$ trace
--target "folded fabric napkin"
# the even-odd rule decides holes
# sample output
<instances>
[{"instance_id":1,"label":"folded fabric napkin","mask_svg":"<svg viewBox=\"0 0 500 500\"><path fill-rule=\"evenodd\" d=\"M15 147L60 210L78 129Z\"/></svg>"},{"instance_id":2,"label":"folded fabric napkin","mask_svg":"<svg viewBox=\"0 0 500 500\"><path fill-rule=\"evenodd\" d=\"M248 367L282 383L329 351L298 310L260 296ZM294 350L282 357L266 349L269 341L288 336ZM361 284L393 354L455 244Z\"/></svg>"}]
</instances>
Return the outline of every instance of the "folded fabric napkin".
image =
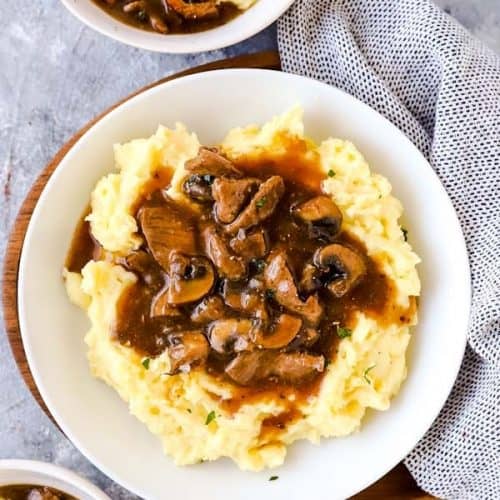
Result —
<instances>
[{"instance_id":1,"label":"folded fabric napkin","mask_svg":"<svg viewBox=\"0 0 500 500\"><path fill-rule=\"evenodd\" d=\"M336 86L359 98L384 115L404 132L427 158L441 179L457 211L466 239L472 271L473 300L466 353L458 379L445 407L431 428L406 460L406 464L420 486L429 493L446 499L500 499L500 59L452 19L427 0L298 0L280 21L278 27L278 41L284 71L306 75Z\"/></svg>"}]
</instances>

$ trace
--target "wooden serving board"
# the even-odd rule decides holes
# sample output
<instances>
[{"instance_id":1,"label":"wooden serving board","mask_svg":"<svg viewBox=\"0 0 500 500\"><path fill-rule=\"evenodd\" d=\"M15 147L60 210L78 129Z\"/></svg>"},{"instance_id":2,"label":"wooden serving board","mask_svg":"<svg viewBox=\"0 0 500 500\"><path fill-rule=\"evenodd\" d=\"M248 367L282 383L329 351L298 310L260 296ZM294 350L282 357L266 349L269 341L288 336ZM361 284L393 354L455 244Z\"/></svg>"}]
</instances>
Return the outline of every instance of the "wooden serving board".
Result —
<instances>
[{"instance_id":1,"label":"wooden serving board","mask_svg":"<svg viewBox=\"0 0 500 500\"><path fill-rule=\"evenodd\" d=\"M280 61L278 53L269 51L235 57L206 64L186 70L153 83L130 95L102 113L83 127L60 149L38 177L23 203L14 224L8 243L4 265L3 280L3 304L6 329L13 356L20 372L30 391L45 413L56 423L45 404L38 390L28 365L20 333L17 302L17 284L20 256L28 224L32 213L41 193L50 177L66 154L79 138L94 124L116 107L136 95L150 88L170 80L194 73L219 69L236 68L262 68L280 70ZM353 498L360 500L383 499L428 499L432 498L420 490L402 462L376 483ZM347 466L355 466L355 464L341 464L342 467Z\"/></svg>"}]
</instances>

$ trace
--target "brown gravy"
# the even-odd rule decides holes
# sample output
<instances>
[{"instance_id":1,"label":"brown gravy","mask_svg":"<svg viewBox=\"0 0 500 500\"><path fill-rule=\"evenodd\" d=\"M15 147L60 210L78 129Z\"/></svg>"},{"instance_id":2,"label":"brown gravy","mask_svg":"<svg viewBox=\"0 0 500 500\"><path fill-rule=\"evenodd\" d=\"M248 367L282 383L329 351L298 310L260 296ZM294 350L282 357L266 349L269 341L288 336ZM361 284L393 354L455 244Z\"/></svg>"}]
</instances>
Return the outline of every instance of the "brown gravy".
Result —
<instances>
[{"instance_id":1,"label":"brown gravy","mask_svg":"<svg viewBox=\"0 0 500 500\"><path fill-rule=\"evenodd\" d=\"M40 498L40 500L77 500L72 496L64 493L58 490L44 486L32 485L11 485L9 486L0 486L0 498L4 498L7 500L28 500L31 498Z\"/></svg>"},{"instance_id":2,"label":"brown gravy","mask_svg":"<svg viewBox=\"0 0 500 500\"><path fill-rule=\"evenodd\" d=\"M242 12L233 4L228 2L220 4L218 8L218 16L206 19L197 19L189 20L184 18L172 11L167 15L162 4L162 0L143 0L145 8L134 12L125 12L123 7L131 1L129 0L117 0L113 1L103 0L92 0L97 6L119 21L123 23L145 31L158 32L149 21L149 16L154 16L162 21L168 30L168 34L190 34L209 30L224 25L232 20Z\"/></svg>"},{"instance_id":3,"label":"brown gravy","mask_svg":"<svg viewBox=\"0 0 500 500\"><path fill-rule=\"evenodd\" d=\"M272 175L281 175L285 181L286 191L272 216L260 225L266 230L271 248L283 248L288 250L289 263L296 276L318 247L318 242L310 239L291 214L290 207L321 194L321 182L325 177L315 160L305 156L300 148L281 157L262 157L248 161L237 162L236 167L247 175L265 180ZM394 286L381 269L377 262L367 255L366 246L352 235L344 231L335 240L363 254L368 272L362 282L343 298L335 299L325 290L318 291L320 298L325 307L321 322L317 328L321 339L307 351L313 354L322 354L328 362L335 358L339 338L336 327L352 327L355 312L361 311L385 324L409 322L417 302L412 298L410 309L403 309L395 304ZM173 325L183 331L199 329L189 318L196 303L179 307L180 315L170 317L151 318L149 314L154 299L165 286L165 280L147 286L140 280L122 295L117 307L116 337L119 342L133 348L144 357L155 357L166 349L166 332ZM223 382L233 384L233 399L218 402L228 412L236 412L241 405L257 401L280 399L288 409L282 417L265 420L264 430L278 429L300 416L296 410L297 404L318 393L325 371L306 383L296 386L270 381L251 387L241 387L231 382L224 371L226 360L211 352L204 370ZM89 243L88 226L78 227L68 260L76 270L92 252ZM161 189L169 185L169 175L151 181L136 207L170 203L163 195ZM200 226L212 219L211 205L206 207L199 216ZM271 301L269 305L270 313L274 318L283 311L283 307ZM185 208L185 220L190 220L194 214ZM223 317L239 317L241 313L229 312ZM199 241L197 251L201 255L205 254ZM159 274L164 272L160 269L151 270ZM177 210L183 210L179 204Z\"/></svg>"}]
</instances>

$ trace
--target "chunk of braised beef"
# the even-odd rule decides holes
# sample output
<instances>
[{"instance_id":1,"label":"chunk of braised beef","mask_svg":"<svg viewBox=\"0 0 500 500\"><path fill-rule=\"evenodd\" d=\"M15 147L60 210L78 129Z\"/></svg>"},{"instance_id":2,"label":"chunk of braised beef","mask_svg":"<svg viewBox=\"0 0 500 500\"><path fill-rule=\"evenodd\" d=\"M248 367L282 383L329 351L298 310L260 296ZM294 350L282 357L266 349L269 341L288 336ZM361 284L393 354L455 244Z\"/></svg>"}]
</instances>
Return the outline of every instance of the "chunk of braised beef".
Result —
<instances>
[{"instance_id":1,"label":"chunk of braised beef","mask_svg":"<svg viewBox=\"0 0 500 500\"><path fill-rule=\"evenodd\" d=\"M309 325L316 326L320 319L323 312L323 308L319 302L317 295L310 295L305 302L301 300L292 274L288 265L285 252L281 251L276 251L269 256L264 275L267 287L270 292L271 298L275 300L288 310L302 316Z\"/></svg>"},{"instance_id":2,"label":"chunk of braised beef","mask_svg":"<svg viewBox=\"0 0 500 500\"><path fill-rule=\"evenodd\" d=\"M184 166L186 171L191 174L206 175L217 177L225 176L226 177L241 177L242 173L226 158L223 156L217 148L209 148L201 146L199 150L198 155L193 159L186 161Z\"/></svg>"},{"instance_id":3,"label":"chunk of braised beef","mask_svg":"<svg viewBox=\"0 0 500 500\"><path fill-rule=\"evenodd\" d=\"M240 213L233 222L225 226L226 232L234 236L241 230L247 230L257 225L272 215L283 195L285 190L285 186L282 177L278 176L272 176L261 184L249 203Z\"/></svg>"},{"instance_id":4,"label":"chunk of braised beef","mask_svg":"<svg viewBox=\"0 0 500 500\"><path fill-rule=\"evenodd\" d=\"M261 349L249 352L243 352L237 355L227 366L225 371L230 378L240 385L245 386L251 385L270 380L287 384L299 385L308 382L318 374L324 371L325 363L324 357L320 355L314 355L298 352L285 353L277 351Z\"/></svg>"},{"instance_id":5,"label":"chunk of braised beef","mask_svg":"<svg viewBox=\"0 0 500 500\"><path fill-rule=\"evenodd\" d=\"M180 206L172 201L168 201L161 205L143 206L139 211L138 217L141 229L145 237L149 249L156 260L164 269L168 269L170 252L175 251L185 254L196 254L196 228L191 215Z\"/></svg>"},{"instance_id":6,"label":"chunk of braised beef","mask_svg":"<svg viewBox=\"0 0 500 500\"><path fill-rule=\"evenodd\" d=\"M239 230L235 237L230 240L230 246L235 253L247 259L256 259L264 257L267 252L267 247L266 236L264 230L260 228L249 232L243 230Z\"/></svg>"},{"instance_id":7,"label":"chunk of braised beef","mask_svg":"<svg viewBox=\"0 0 500 500\"><path fill-rule=\"evenodd\" d=\"M215 202L214 207L214 212L216 219L219 223L226 224L233 222L244 206L248 201L260 182L256 179L247 177L239 179L221 177L215 179L212 185L211 195Z\"/></svg>"},{"instance_id":8,"label":"chunk of braised beef","mask_svg":"<svg viewBox=\"0 0 500 500\"><path fill-rule=\"evenodd\" d=\"M177 13L185 19L190 20L205 20L217 18L219 14L218 6L216 0L203 0L199 1L181 0L165 0L165 3Z\"/></svg>"},{"instance_id":9,"label":"chunk of braised beef","mask_svg":"<svg viewBox=\"0 0 500 500\"><path fill-rule=\"evenodd\" d=\"M245 261L240 257L232 254L222 236L219 234L215 225L210 225L203 230L202 235L202 239L205 252L217 269L220 277L235 280L241 279L245 276L247 271Z\"/></svg>"}]
</instances>

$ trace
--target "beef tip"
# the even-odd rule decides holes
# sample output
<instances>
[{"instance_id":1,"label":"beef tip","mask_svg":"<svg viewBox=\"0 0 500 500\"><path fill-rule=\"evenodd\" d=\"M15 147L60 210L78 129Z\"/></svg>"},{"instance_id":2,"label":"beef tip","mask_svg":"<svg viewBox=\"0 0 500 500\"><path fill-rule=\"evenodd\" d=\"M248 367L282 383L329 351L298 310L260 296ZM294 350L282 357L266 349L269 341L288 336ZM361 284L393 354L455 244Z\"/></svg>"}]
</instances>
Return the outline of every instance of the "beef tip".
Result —
<instances>
[{"instance_id":1,"label":"beef tip","mask_svg":"<svg viewBox=\"0 0 500 500\"><path fill-rule=\"evenodd\" d=\"M153 257L145 251L140 250L131 253L125 257L124 264L127 269L139 275L142 280L147 285L154 288L163 288L165 281L165 273Z\"/></svg>"},{"instance_id":2,"label":"beef tip","mask_svg":"<svg viewBox=\"0 0 500 500\"><path fill-rule=\"evenodd\" d=\"M199 202L209 202L213 201L212 190L212 185L216 177L208 174L204 175L195 174L188 177L183 184L183 192L192 199Z\"/></svg>"},{"instance_id":3,"label":"beef tip","mask_svg":"<svg viewBox=\"0 0 500 500\"><path fill-rule=\"evenodd\" d=\"M204 257L194 256L187 256L176 251L170 252L168 267L169 285L167 291L167 303L174 306L193 302L199 300L210 292L215 280L215 274L211 262Z\"/></svg>"},{"instance_id":4,"label":"beef tip","mask_svg":"<svg viewBox=\"0 0 500 500\"><path fill-rule=\"evenodd\" d=\"M248 201L259 182L257 179L250 178L234 179L221 177L215 179L212 185L212 197L215 201L214 210L217 221L221 223L226 224L233 222L243 207Z\"/></svg>"},{"instance_id":5,"label":"beef tip","mask_svg":"<svg viewBox=\"0 0 500 500\"><path fill-rule=\"evenodd\" d=\"M224 278L228 278L234 280L238 280L245 276L246 272L246 265L241 257L233 255L228 248L224 240L218 233L216 227L212 225L205 228L202 233L202 238L204 246L205 252L214 264L217 269L220 276Z\"/></svg>"},{"instance_id":6,"label":"beef tip","mask_svg":"<svg viewBox=\"0 0 500 500\"><path fill-rule=\"evenodd\" d=\"M309 237L322 239L327 241L331 241L336 237L340 230L342 222L342 214L340 210L329 196L322 195L313 198L297 206L293 210L293 214L308 225Z\"/></svg>"},{"instance_id":7,"label":"beef tip","mask_svg":"<svg viewBox=\"0 0 500 500\"><path fill-rule=\"evenodd\" d=\"M266 255L267 251L267 246L265 232L261 229L257 229L247 234L244 230L239 230L235 237L231 239L230 246L235 253L247 259L253 259L260 258Z\"/></svg>"},{"instance_id":8,"label":"beef tip","mask_svg":"<svg viewBox=\"0 0 500 500\"><path fill-rule=\"evenodd\" d=\"M264 273L266 285L271 292L274 299L284 307L290 311L302 316L309 325L315 326L319 323L323 310L316 295L311 295L304 303L299 297L297 289L291 272L288 266L285 252L279 251L274 253L269 257L267 266Z\"/></svg>"},{"instance_id":9,"label":"beef tip","mask_svg":"<svg viewBox=\"0 0 500 500\"><path fill-rule=\"evenodd\" d=\"M170 375L181 372L186 373L190 371L193 367L204 364L209 354L209 346L207 340L201 331L196 330L192 331L188 331L171 333L168 337L167 341L168 343L167 352L170 362Z\"/></svg>"},{"instance_id":10,"label":"beef tip","mask_svg":"<svg viewBox=\"0 0 500 500\"><path fill-rule=\"evenodd\" d=\"M236 235L241 228L245 230L254 226L271 216L284 193L285 187L283 179L279 176L272 176L260 185L258 190L249 203L232 223L225 226L225 230L232 235Z\"/></svg>"},{"instance_id":11,"label":"beef tip","mask_svg":"<svg viewBox=\"0 0 500 500\"><path fill-rule=\"evenodd\" d=\"M219 12L216 0L207 0L195 2L188 0L166 0L166 4L182 17L188 20L204 20L218 18Z\"/></svg>"},{"instance_id":12,"label":"beef tip","mask_svg":"<svg viewBox=\"0 0 500 500\"><path fill-rule=\"evenodd\" d=\"M277 351L263 350L257 350L250 352L244 352L237 355L227 366L225 370L228 376L237 383L243 386L253 385L270 379L289 384L298 385L309 381L319 373L324 372L325 361L323 356L296 352L290 353L282 353Z\"/></svg>"},{"instance_id":13,"label":"beef tip","mask_svg":"<svg viewBox=\"0 0 500 500\"><path fill-rule=\"evenodd\" d=\"M208 323L223 317L225 310L224 302L219 296L213 295L212 296L204 298L194 309L191 314L191 322L200 324Z\"/></svg>"},{"instance_id":14,"label":"beef tip","mask_svg":"<svg viewBox=\"0 0 500 500\"><path fill-rule=\"evenodd\" d=\"M195 240L196 228L190 216L176 204L168 202L159 206L150 206L146 205L139 210L138 218L149 249L156 260L164 269L168 269L169 255L173 249L185 254L191 254L196 253L196 242Z\"/></svg>"},{"instance_id":15,"label":"beef tip","mask_svg":"<svg viewBox=\"0 0 500 500\"><path fill-rule=\"evenodd\" d=\"M217 148L200 147L197 157L187 161L185 164L185 169L191 174L195 174L204 176L207 175L217 177L225 176L226 177L241 177L242 175L240 171L236 169L232 163L223 156L220 153Z\"/></svg>"},{"instance_id":16,"label":"beef tip","mask_svg":"<svg viewBox=\"0 0 500 500\"><path fill-rule=\"evenodd\" d=\"M237 352L248 350L252 347L251 341L253 326L253 322L248 319L233 318L229 319L222 319L215 321L209 326L208 333L209 342L213 350L221 354L227 355Z\"/></svg>"}]
</instances>

